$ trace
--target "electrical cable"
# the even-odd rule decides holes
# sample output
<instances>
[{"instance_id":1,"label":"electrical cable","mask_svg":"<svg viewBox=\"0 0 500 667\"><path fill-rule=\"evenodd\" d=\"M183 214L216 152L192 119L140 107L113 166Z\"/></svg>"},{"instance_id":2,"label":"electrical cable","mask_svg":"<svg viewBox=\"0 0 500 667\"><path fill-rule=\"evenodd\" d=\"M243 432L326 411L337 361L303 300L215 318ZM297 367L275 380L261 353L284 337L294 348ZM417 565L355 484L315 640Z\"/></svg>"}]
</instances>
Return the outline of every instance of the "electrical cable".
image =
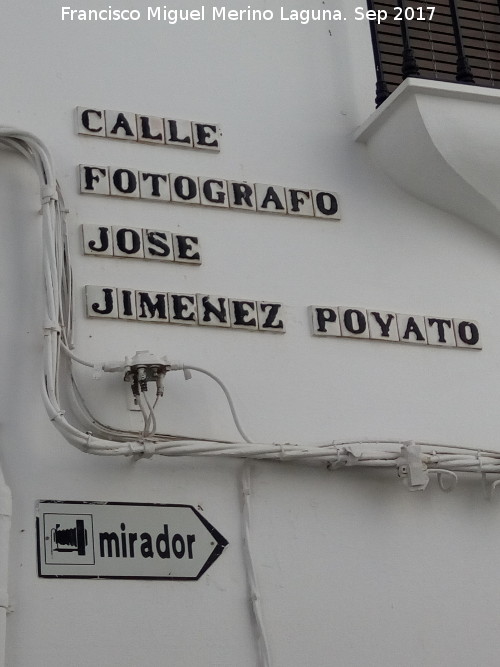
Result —
<instances>
[{"instance_id":1,"label":"electrical cable","mask_svg":"<svg viewBox=\"0 0 500 667\"><path fill-rule=\"evenodd\" d=\"M34 167L39 177L42 206L42 257L45 294L42 399L50 420L69 444L86 453L102 456L129 456L135 459L156 454L164 456L225 456L245 459L241 481L242 497L243 545L249 595L258 649L260 667L271 667L271 658L265 630L257 579L253 561L250 537L251 517L250 498L252 491L249 459L284 461L324 466L332 470L353 466L396 469L410 490L421 490L426 487L429 473L436 473L440 489L447 492L454 488L458 479L455 471L479 473L484 478L487 473L500 474L500 449L437 444L399 440L368 439L315 445L284 443L253 443L242 428L232 397L224 382L213 373L197 366L173 364L167 370L172 370L193 371L206 375L217 383L226 397L235 426L244 442L224 442L215 440L189 439L157 433L156 407L163 390L163 376L157 379L157 395L153 405L146 394L148 376L144 375L138 389L134 387L136 399L144 421L142 433L109 427L94 417L85 402L72 373L71 364L76 363L95 371L114 370L111 363L96 364L85 360L74 354L73 281L66 223L67 210L56 179L49 152L40 140L28 132L0 127L0 144L17 151ZM105 437L96 437L91 430L84 432L69 422L60 404L59 379L65 365L61 363L61 351L68 357L70 395L81 419ZM496 480L490 487L490 497L500 481Z\"/></svg>"},{"instance_id":2,"label":"electrical cable","mask_svg":"<svg viewBox=\"0 0 500 667\"><path fill-rule=\"evenodd\" d=\"M235 426L238 431L245 442L250 443L252 442L244 431L236 411L235 405L228 388L222 380L213 373L200 367L196 366L181 364L173 364L171 370L195 371L205 375L214 380L221 388L227 400ZM86 367L102 369L107 364L97 364L85 360L75 355L65 344L61 343L61 350L73 361ZM161 395L157 395L154 405L150 408L153 412ZM119 370L123 370L122 366Z\"/></svg>"},{"instance_id":3,"label":"electrical cable","mask_svg":"<svg viewBox=\"0 0 500 667\"><path fill-rule=\"evenodd\" d=\"M151 437L156 431L156 419L154 414L154 410L149 400L146 392L144 392L140 395L143 396L147 406L149 410L149 413L147 421L145 425L145 430L147 430L147 437Z\"/></svg>"},{"instance_id":4,"label":"electrical cable","mask_svg":"<svg viewBox=\"0 0 500 667\"><path fill-rule=\"evenodd\" d=\"M148 414L144 405L143 398L140 393L136 398L136 402L139 407L143 417L144 422L144 426L141 437L143 439L147 438L149 434L149 428L150 414Z\"/></svg>"},{"instance_id":5,"label":"electrical cable","mask_svg":"<svg viewBox=\"0 0 500 667\"><path fill-rule=\"evenodd\" d=\"M243 465L241 479L242 503L243 547L243 551L246 568L249 596L257 643L259 659L259 667L271 667L271 660L268 640L266 635L260 601L260 595L253 560L250 537L251 517L250 498L252 490L251 487L251 471L248 459Z\"/></svg>"},{"instance_id":6,"label":"electrical cable","mask_svg":"<svg viewBox=\"0 0 500 667\"><path fill-rule=\"evenodd\" d=\"M297 444L252 443L241 426L232 398L225 384L214 374L197 366L175 364L170 370L197 371L213 379L221 388L227 399L235 425L245 443L198 439L174 438L165 434L156 434L156 421L155 410L158 397L153 407L147 399L143 414L145 422L142 434L105 426L94 419L82 404L80 392L76 390L73 379L71 384L81 415L88 418L106 437L97 437L91 432L84 432L69 423L61 406L59 396L60 355L62 350L74 362L101 371L107 364L93 364L82 359L73 353L73 284L66 226L67 212L61 192L56 180L48 150L38 138L28 132L2 127L0 131L0 144L17 151L31 163L39 176L42 206L43 269L45 292L44 346L43 350L44 376L42 386L43 401L50 419L69 443L84 452L100 455L149 456L154 453L166 456L211 456L216 455L318 464L334 469L350 466L396 468L411 488L422 488L422 483L415 482L417 471L425 476L432 469L451 471L500 474L500 448L479 448L475 445L452 445L414 442L409 449L405 440L368 439L315 445Z\"/></svg>"},{"instance_id":7,"label":"electrical cable","mask_svg":"<svg viewBox=\"0 0 500 667\"><path fill-rule=\"evenodd\" d=\"M252 442L244 432L237 415L235 407L229 391L223 382L214 374L204 369L197 366L183 365L181 370L192 370L206 375L215 381L220 387L224 393L228 402L234 423L239 433L245 442L250 443Z\"/></svg>"}]
</instances>

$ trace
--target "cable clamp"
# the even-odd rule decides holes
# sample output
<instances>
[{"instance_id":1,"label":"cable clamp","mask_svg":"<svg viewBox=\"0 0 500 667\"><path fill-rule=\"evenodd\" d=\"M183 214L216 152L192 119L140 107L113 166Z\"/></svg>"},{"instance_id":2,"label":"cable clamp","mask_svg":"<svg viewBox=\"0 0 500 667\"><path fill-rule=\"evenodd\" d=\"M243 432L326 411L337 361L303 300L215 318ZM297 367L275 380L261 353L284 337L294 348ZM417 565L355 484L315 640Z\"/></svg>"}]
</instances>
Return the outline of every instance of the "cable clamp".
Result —
<instances>
[{"instance_id":1,"label":"cable clamp","mask_svg":"<svg viewBox=\"0 0 500 667\"><path fill-rule=\"evenodd\" d=\"M345 452L345 447L341 446L337 446L336 453L336 460L329 465L329 469L336 469L347 466L348 456L346 450Z\"/></svg>"},{"instance_id":2,"label":"cable clamp","mask_svg":"<svg viewBox=\"0 0 500 667\"><path fill-rule=\"evenodd\" d=\"M428 484L429 480L427 466L423 463L421 455L421 448L412 441L403 445L401 449L401 456L399 460L398 470L398 474L403 480L410 491L417 491L424 490Z\"/></svg>"},{"instance_id":3,"label":"cable clamp","mask_svg":"<svg viewBox=\"0 0 500 667\"><path fill-rule=\"evenodd\" d=\"M57 191L53 189L48 186L43 186L41 189L41 197L42 205L49 203L52 201L58 201L58 196Z\"/></svg>"},{"instance_id":4,"label":"cable clamp","mask_svg":"<svg viewBox=\"0 0 500 667\"><path fill-rule=\"evenodd\" d=\"M54 421L61 418L65 415L65 411L63 410L59 410L57 413L50 418L50 421Z\"/></svg>"},{"instance_id":5,"label":"cable clamp","mask_svg":"<svg viewBox=\"0 0 500 667\"><path fill-rule=\"evenodd\" d=\"M478 461L478 465L481 476L481 481L485 498L489 500L491 499L491 493L492 489L488 488L487 481L486 473L484 472L481 457L481 452L478 450L476 453L476 457Z\"/></svg>"},{"instance_id":6,"label":"cable clamp","mask_svg":"<svg viewBox=\"0 0 500 667\"><path fill-rule=\"evenodd\" d=\"M241 490L243 496L248 497L251 495L250 474L248 466L249 466L249 459L244 459L244 465L242 473L242 483Z\"/></svg>"},{"instance_id":7,"label":"cable clamp","mask_svg":"<svg viewBox=\"0 0 500 667\"><path fill-rule=\"evenodd\" d=\"M87 431L86 433L87 437L85 447L85 449L87 453L90 451L91 447L91 443L92 433L91 431Z\"/></svg>"},{"instance_id":8,"label":"cable clamp","mask_svg":"<svg viewBox=\"0 0 500 667\"><path fill-rule=\"evenodd\" d=\"M280 443L274 443L274 444L280 451L279 455L279 459L280 461L284 461L286 457L286 454L285 445Z\"/></svg>"},{"instance_id":9,"label":"cable clamp","mask_svg":"<svg viewBox=\"0 0 500 667\"><path fill-rule=\"evenodd\" d=\"M140 442L132 442L128 443L129 448L130 452L135 461L143 458L151 459L156 452L156 443L148 441L144 441Z\"/></svg>"},{"instance_id":10,"label":"cable clamp","mask_svg":"<svg viewBox=\"0 0 500 667\"><path fill-rule=\"evenodd\" d=\"M338 445L335 453L336 455L336 460L327 462L327 468L331 470L333 469L337 469L341 467L345 467L354 466L358 464L361 452L356 452L352 446L342 446Z\"/></svg>"},{"instance_id":11,"label":"cable clamp","mask_svg":"<svg viewBox=\"0 0 500 667\"><path fill-rule=\"evenodd\" d=\"M155 442L145 441L144 444L143 458L149 459L153 457L153 456L156 452L156 444Z\"/></svg>"},{"instance_id":12,"label":"cable clamp","mask_svg":"<svg viewBox=\"0 0 500 667\"><path fill-rule=\"evenodd\" d=\"M347 466L352 466L356 465L359 461L359 457L361 456L362 452L358 444L358 450L356 450L356 445L344 446L345 464Z\"/></svg>"},{"instance_id":13,"label":"cable clamp","mask_svg":"<svg viewBox=\"0 0 500 667\"><path fill-rule=\"evenodd\" d=\"M44 334L46 335L52 332L61 333L61 327L58 322L48 319L46 319L43 326Z\"/></svg>"},{"instance_id":14,"label":"cable clamp","mask_svg":"<svg viewBox=\"0 0 500 667\"><path fill-rule=\"evenodd\" d=\"M143 443L133 442L129 442L128 445L130 453L136 459L141 457L143 452L144 452L144 447Z\"/></svg>"}]
</instances>

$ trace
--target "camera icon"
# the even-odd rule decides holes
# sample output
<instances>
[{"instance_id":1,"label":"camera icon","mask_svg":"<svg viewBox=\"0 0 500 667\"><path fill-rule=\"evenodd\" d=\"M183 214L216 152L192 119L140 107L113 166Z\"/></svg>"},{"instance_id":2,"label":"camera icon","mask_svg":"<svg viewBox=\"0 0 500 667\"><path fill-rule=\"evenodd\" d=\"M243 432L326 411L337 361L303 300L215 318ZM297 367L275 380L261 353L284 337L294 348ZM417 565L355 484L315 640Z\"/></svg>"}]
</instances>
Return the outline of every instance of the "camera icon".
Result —
<instances>
[{"instance_id":1,"label":"camera icon","mask_svg":"<svg viewBox=\"0 0 500 667\"><path fill-rule=\"evenodd\" d=\"M81 519L76 519L76 524L74 528L61 528L60 524L56 524L55 528L51 529L51 550L52 556L54 551L65 552L72 552L76 551L79 556L85 556L88 543L88 533L84 526L84 521Z\"/></svg>"},{"instance_id":2,"label":"camera icon","mask_svg":"<svg viewBox=\"0 0 500 667\"><path fill-rule=\"evenodd\" d=\"M43 524L45 553L44 558L46 564L75 565L83 565L94 564L93 525L91 514L58 514L48 513L43 515Z\"/></svg>"}]
</instances>

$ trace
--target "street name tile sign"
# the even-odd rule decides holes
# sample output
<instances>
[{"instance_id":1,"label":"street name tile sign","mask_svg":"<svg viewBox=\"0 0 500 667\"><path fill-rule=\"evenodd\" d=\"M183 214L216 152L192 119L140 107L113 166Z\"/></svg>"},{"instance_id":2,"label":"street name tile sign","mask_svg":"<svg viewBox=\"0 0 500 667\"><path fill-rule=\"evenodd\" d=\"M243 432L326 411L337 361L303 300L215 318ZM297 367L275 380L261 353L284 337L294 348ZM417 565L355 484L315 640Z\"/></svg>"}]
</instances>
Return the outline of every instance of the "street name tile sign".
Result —
<instances>
[{"instance_id":1,"label":"street name tile sign","mask_svg":"<svg viewBox=\"0 0 500 667\"><path fill-rule=\"evenodd\" d=\"M40 577L147 579L168 579L197 580L213 564L228 544L227 540L191 505L171 505L94 502L52 501L42 500L37 505L38 569Z\"/></svg>"}]
</instances>

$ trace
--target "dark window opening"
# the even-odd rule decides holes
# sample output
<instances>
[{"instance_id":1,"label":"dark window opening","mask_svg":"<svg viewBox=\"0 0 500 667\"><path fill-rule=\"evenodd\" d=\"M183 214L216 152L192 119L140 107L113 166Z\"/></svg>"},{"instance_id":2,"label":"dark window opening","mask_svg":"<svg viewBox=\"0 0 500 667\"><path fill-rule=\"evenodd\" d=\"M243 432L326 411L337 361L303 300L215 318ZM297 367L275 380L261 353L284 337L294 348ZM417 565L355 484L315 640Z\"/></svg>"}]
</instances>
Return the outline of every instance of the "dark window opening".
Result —
<instances>
[{"instance_id":1,"label":"dark window opening","mask_svg":"<svg viewBox=\"0 0 500 667\"><path fill-rule=\"evenodd\" d=\"M379 22L372 20L370 25L377 77L376 104L380 105L406 77L414 77L496 88L500 88L500 0L431 0L427 3L414 0L392 0L387 1L367 0L368 9L378 12L387 12L387 18ZM385 14L377 14L383 18Z\"/></svg>"}]
</instances>

